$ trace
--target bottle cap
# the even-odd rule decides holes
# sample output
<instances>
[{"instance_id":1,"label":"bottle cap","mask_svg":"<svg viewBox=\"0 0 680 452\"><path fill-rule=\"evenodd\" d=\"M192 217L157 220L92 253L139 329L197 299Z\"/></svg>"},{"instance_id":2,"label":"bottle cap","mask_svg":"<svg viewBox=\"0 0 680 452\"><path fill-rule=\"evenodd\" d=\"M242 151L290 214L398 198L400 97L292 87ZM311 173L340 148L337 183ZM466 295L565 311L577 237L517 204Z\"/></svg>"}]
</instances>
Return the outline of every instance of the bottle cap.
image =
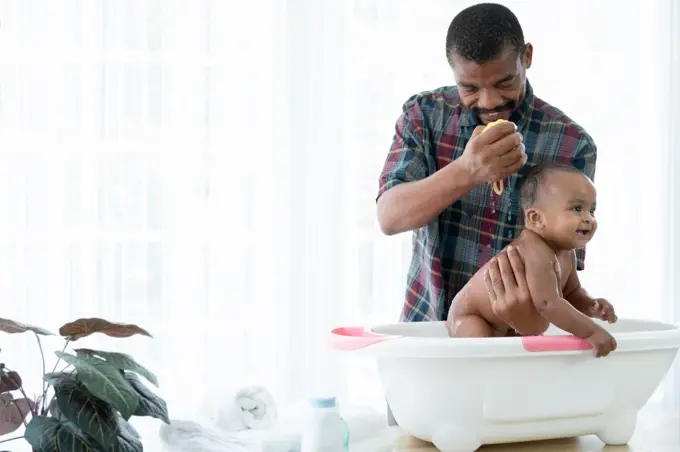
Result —
<instances>
[{"instance_id":1,"label":"bottle cap","mask_svg":"<svg viewBox=\"0 0 680 452\"><path fill-rule=\"evenodd\" d=\"M310 399L310 405L314 408L334 408L336 405L336 397L316 397Z\"/></svg>"}]
</instances>

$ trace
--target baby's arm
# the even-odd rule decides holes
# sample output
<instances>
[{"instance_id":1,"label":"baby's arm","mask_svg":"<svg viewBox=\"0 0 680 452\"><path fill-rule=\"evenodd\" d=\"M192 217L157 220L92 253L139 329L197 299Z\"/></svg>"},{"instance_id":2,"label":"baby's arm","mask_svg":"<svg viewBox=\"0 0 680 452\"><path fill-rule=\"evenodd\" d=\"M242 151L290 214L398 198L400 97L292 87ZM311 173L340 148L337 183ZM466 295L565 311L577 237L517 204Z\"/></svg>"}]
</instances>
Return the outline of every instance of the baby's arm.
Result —
<instances>
[{"instance_id":1,"label":"baby's arm","mask_svg":"<svg viewBox=\"0 0 680 452\"><path fill-rule=\"evenodd\" d=\"M596 318L613 323L617 321L617 316L613 306L608 301L601 298L593 299L581 285L578 277L576 263L576 257L574 253L572 269L567 281L563 290L564 297L578 310L589 317Z\"/></svg>"},{"instance_id":2,"label":"baby's arm","mask_svg":"<svg viewBox=\"0 0 680 452\"><path fill-rule=\"evenodd\" d=\"M573 253L573 259L572 268L570 274L563 290L564 297L579 311L587 315L591 312L596 300L593 299L581 285L577 272L576 259L575 253Z\"/></svg>"},{"instance_id":3,"label":"baby's arm","mask_svg":"<svg viewBox=\"0 0 680 452\"><path fill-rule=\"evenodd\" d=\"M523 247L523 254L525 262L527 283L534 305L544 318L559 328L581 338L589 338L600 328L587 316L575 308L565 299L560 296L559 283L554 267L556 257L553 251L544 243L538 241Z\"/></svg>"}]
</instances>

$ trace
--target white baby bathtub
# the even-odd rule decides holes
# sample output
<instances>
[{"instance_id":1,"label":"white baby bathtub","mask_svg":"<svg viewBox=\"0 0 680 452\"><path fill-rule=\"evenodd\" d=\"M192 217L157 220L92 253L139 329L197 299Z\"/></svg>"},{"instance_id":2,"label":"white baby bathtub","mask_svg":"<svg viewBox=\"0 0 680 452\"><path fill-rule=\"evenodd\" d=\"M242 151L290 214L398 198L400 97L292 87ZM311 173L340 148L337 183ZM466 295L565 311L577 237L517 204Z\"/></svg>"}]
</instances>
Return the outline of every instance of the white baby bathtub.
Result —
<instances>
[{"instance_id":1,"label":"white baby bathtub","mask_svg":"<svg viewBox=\"0 0 680 452\"><path fill-rule=\"evenodd\" d=\"M648 321L620 319L613 325L598 322L613 334L618 344L617 350L604 358L595 358L588 343L552 326L544 336L517 338L501 338L475 339L449 338L444 322L401 323L370 328L356 327L335 328L331 333L331 347L375 356L386 398L397 422L409 434L432 443L443 452L472 452L484 444L538 440L595 434L607 445L627 444L634 432L637 413L648 400L669 370L680 344L680 329L675 325Z\"/></svg>"}]
</instances>

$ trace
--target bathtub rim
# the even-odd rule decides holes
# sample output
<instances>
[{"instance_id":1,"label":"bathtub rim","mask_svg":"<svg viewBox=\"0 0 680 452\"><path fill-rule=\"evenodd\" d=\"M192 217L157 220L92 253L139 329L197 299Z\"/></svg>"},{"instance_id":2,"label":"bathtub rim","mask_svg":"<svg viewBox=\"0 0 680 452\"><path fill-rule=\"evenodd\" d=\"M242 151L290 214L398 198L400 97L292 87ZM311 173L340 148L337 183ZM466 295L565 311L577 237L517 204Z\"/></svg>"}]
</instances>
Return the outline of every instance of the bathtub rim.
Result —
<instances>
[{"instance_id":1,"label":"bathtub rim","mask_svg":"<svg viewBox=\"0 0 680 452\"><path fill-rule=\"evenodd\" d=\"M407 358L453 358L464 359L561 356L576 355L593 356L592 350L584 348L581 343L578 347L562 350L528 351L522 337L477 339L440 337L428 337L389 333L410 330L417 333L428 328L434 329L443 327L444 322L429 322L425 325L419 321L418 324L401 323L377 325L370 327L343 327L335 328L330 332L329 344L332 349L376 357ZM633 331L613 331L612 334L617 342L617 349L610 356L623 353L659 350L671 350L680 348L680 324L641 319L619 319L616 326L609 326L602 322L598 322L606 328L616 329L627 325L640 327L645 325L649 329ZM567 336L569 340L584 341L573 336L558 333L546 336Z\"/></svg>"}]
</instances>

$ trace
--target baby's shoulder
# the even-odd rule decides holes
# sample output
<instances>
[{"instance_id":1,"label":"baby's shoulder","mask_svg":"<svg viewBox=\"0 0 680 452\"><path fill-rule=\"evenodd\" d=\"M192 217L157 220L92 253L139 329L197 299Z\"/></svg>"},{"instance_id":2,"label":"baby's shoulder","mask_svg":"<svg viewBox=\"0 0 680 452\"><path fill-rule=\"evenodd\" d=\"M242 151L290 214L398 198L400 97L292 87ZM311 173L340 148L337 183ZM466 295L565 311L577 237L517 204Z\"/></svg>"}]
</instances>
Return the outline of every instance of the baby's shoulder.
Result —
<instances>
[{"instance_id":1,"label":"baby's shoulder","mask_svg":"<svg viewBox=\"0 0 680 452\"><path fill-rule=\"evenodd\" d=\"M525 229L521 234L517 241L517 245L519 249L525 265L530 265L539 263L554 262L556 256L554 252L541 236L532 231Z\"/></svg>"}]
</instances>

